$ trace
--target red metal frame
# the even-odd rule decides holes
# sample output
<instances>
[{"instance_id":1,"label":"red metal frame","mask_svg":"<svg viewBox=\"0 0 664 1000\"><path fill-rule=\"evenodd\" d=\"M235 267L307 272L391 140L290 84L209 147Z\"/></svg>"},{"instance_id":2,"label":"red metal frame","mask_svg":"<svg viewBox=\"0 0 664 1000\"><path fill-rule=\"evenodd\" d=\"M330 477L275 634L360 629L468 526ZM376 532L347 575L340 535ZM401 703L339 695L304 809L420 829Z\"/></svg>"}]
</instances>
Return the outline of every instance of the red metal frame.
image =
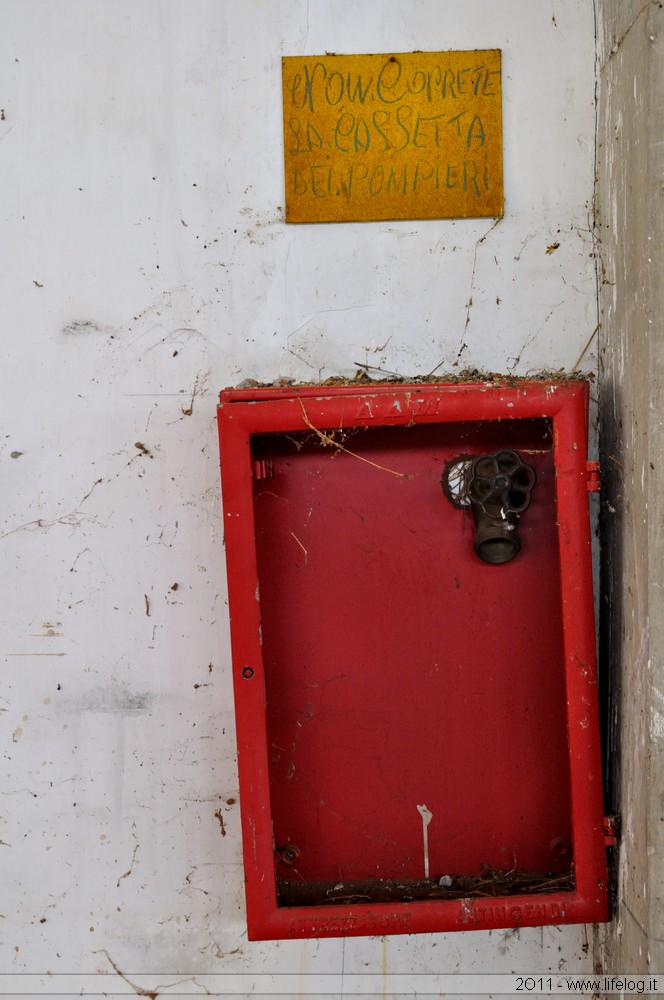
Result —
<instances>
[{"instance_id":1,"label":"red metal frame","mask_svg":"<svg viewBox=\"0 0 664 1000\"><path fill-rule=\"evenodd\" d=\"M588 501L587 432L588 384L575 380L562 382L349 385L225 390L221 393L218 417L236 715L248 931L250 939L427 932L603 921L609 919L606 850L604 833ZM266 698L256 540L252 440L264 435L282 435L334 428L392 427L452 423L477 423L548 419L552 430L564 666L572 839L574 846L574 889L564 892L403 902L351 902L296 906L278 906L266 719Z\"/></svg>"}]
</instances>

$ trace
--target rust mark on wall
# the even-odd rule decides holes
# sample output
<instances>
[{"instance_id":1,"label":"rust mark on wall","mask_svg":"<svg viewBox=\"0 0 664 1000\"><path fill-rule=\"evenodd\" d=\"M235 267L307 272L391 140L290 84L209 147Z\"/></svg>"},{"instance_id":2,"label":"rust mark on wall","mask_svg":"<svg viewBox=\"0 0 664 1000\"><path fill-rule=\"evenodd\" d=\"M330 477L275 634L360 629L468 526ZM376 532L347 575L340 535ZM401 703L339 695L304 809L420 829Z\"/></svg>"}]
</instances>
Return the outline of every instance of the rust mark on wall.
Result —
<instances>
[{"instance_id":1,"label":"rust mark on wall","mask_svg":"<svg viewBox=\"0 0 664 1000\"><path fill-rule=\"evenodd\" d=\"M183 416L189 416L193 415L195 397L203 393L207 379L212 372L208 371L207 372L197 375L192 390L190 403L188 407L181 407L181 412Z\"/></svg>"},{"instance_id":2,"label":"rust mark on wall","mask_svg":"<svg viewBox=\"0 0 664 1000\"><path fill-rule=\"evenodd\" d=\"M158 988L154 990L148 990L139 986L130 980L119 968L105 948L100 951L106 956L108 961L117 975L133 989L137 996L146 997L150 1000L157 1000L159 995Z\"/></svg>"},{"instance_id":3,"label":"rust mark on wall","mask_svg":"<svg viewBox=\"0 0 664 1000\"><path fill-rule=\"evenodd\" d=\"M116 884L118 888L122 880L128 877L132 874L134 865L139 847L138 842L134 848L133 854L131 860L129 868L120 876L119 876Z\"/></svg>"},{"instance_id":4,"label":"rust mark on wall","mask_svg":"<svg viewBox=\"0 0 664 1000\"><path fill-rule=\"evenodd\" d=\"M227 833L224 820L222 813L221 808L218 808L214 813L215 818L218 820L220 828L220 833L222 837L226 837Z\"/></svg>"},{"instance_id":5,"label":"rust mark on wall","mask_svg":"<svg viewBox=\"0 0 664 1000\"><path fill-rule=\"evenodd\" d=\"M56 638L63 637L63 632L59 630L63 627L61 622L44 622L41 627L44 632L30 633L30 637L45 638Z\"/></svg>"}]
</instances>

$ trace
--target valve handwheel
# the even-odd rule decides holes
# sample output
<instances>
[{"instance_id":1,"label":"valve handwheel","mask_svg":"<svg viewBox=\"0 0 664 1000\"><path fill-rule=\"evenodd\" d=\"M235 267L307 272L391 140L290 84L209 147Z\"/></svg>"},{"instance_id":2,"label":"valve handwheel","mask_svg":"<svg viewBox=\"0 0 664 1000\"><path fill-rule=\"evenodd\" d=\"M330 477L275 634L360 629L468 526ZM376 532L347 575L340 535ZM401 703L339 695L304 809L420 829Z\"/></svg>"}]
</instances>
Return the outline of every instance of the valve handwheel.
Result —
<instances>
[{"instance_id":1,"label":"valve handwheel","mask_svg":"<svg viewBox=\"0 0 664 1000\"><path fill-rule=\"evenodd\" d=\"M512 513L517 514L526 509L530 502L530 494L536 479L534 469L522 461L514 451L504 450L496 453L479 456L471 462L467 472L467 492L471 501L480 505L489 516Z\"/></svg>"}]
</instances>

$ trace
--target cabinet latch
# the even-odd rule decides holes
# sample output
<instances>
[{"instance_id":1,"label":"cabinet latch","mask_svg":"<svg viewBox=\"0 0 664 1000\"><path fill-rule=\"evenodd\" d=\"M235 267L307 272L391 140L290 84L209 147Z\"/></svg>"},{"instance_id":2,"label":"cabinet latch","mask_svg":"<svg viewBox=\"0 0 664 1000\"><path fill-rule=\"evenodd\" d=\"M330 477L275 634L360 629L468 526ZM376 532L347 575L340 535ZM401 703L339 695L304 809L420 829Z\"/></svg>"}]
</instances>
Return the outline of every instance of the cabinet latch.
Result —
<instances>
[{"instance_id":1,"label":"cabinet latch","mask_svg":"<svg viewBox=\"0 0 664 1000\"><path fill-rule=\"evenodd\" d=\"M255 459L252 463L252 470L254 482L272 478L274 474L274 470L273 461L269 459Z\"/></svg>"}]
</instances>

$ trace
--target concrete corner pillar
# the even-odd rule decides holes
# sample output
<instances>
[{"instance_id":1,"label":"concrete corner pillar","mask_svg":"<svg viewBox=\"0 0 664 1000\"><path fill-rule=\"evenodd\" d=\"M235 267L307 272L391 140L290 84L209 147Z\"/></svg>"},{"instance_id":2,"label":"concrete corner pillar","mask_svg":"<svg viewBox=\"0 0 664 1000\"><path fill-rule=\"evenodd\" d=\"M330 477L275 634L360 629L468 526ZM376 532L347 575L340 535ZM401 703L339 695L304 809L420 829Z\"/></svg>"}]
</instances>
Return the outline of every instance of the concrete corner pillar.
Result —
<instances>
[{"instance_id":1,"label":"concrete corner pillar","mask_svg":"<svg viewBox=\"0 0 664 1000\"><path fill-rule=\"evenodd\" d=\"M596 0L598 43L598 105L596 223L600 317L600 453L602 470L600 659L608 720L606 738L608 765L607 809L622 814L622 838L617 852L615 909L613 923L597 929L595 953L597 971L640 973L664 971L664 81L664 9L662 3L639 0Z\"/></svg>"}]
</instances>

